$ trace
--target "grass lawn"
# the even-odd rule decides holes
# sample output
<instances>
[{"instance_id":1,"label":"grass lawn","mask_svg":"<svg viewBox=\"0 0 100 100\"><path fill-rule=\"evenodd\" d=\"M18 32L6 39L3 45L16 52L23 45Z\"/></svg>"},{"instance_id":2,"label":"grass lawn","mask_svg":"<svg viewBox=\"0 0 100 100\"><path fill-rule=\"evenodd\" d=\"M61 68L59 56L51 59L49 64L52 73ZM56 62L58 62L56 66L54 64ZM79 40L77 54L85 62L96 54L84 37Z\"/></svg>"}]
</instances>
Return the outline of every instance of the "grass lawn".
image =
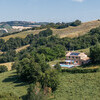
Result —
<instances>
[{"instance_id":1,"label":"grass lawn","mask_svg":"<svg viewBox=\"0 0 100 100\"><path fill-rule=\"evenodd\" d=\"M16 95L20 97L20 96L24 96L27 92L27 88L28 86L22 82L18 80L18 78L15 71L7 71L9 72L1 73L0 76L0 93L6 93L10 92L11 93L12 92Z\"/></svg>"},{"instance_id":2,"label":"grass lawn","mask_svg":"<svg viewBox=\"0 0 100 100\"><path fill-rule=\"evenodd\" d=\"M94 73L88 73L84 74L80 73L76 74L65 73L67 72L64 73L59 75L60 77L60 83L57 90L54 93L54 99L52 100L100 100L100 72Z\"/></svg>"}]
</instances>

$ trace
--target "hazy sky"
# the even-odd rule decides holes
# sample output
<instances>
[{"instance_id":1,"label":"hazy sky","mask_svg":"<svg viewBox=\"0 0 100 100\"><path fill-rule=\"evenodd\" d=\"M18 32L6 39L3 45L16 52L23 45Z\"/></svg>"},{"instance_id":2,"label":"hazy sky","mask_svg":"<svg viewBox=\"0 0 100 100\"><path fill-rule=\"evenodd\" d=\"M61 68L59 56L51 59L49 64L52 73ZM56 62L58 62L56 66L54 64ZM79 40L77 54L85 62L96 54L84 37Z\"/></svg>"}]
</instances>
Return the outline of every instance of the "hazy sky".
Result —
<instances>
[{"instance_id":1,"label":"hazy sky","mask_svg":"<svg viewBox=\"0 0 100 100\"><path fill-rule=\"evenodd\" d=\"M89 21L93 20L100 19L100 0L0 0L0 22L3 21L19 20L32 21L42 22L46 21L53 22L63 22L61 21L68 22L73 21L77 19L79 19L83 21Z\"/></svg>"}]
</instances>

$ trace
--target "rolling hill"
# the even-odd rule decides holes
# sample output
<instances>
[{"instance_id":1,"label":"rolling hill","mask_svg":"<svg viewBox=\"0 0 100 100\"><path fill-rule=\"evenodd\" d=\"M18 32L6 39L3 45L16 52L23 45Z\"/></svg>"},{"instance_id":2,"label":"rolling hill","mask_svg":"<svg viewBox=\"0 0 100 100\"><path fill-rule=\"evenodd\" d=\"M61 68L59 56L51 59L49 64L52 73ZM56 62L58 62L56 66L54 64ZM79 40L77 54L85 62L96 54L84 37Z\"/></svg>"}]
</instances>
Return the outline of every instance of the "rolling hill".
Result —
<instances>
[{"instance_id":1,"label":"rolling hill","mask_svg":"<svg viewBox=\"0 0 100 100\"><path fill-rule=\"evenodd\" d=\"M61 29L53 29L52 27L53 34L56 35L57 35L62 38L65 37L71 37L71 38L80 36L85 34L91 30L92 28L96 28L96 27L100 26L100 21L96 20L97 21L92 21L83 23L80 25L76 27L71 27L71 26L67 28ZM29 34L37 34L41 31L45 29L41 29L39 30L30 30L22 32L20 32L16 34L11 35L3 37L0 38L7 40L12 37L12 38L19 37L24 38Z\"/></svg>"}]
</instances>

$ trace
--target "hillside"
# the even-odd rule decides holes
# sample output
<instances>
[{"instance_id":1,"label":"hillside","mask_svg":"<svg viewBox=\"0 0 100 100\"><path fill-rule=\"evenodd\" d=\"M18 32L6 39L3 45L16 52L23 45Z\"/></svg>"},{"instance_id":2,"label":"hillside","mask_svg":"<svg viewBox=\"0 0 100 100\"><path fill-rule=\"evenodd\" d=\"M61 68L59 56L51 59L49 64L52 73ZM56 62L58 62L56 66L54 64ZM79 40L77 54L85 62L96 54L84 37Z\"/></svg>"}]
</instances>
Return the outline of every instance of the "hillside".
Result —
<instances>
[{"instance_id":1,"label":"hillside","mask_svg":"<svg viewBox=\"0 0 100 100\"><path fill-rule=\"evenodd\" d=\"M56 34L60 36L61 38L64 37L75 37L83 35L90 31L92 28L96 28L96 27L100 26L100 21L93 21L89 22L86 22L76 27L70 27L63 29L53 29L53 32L56 36Z\"/></svg>"},{"instance_id":2,"label":"hillside","mask_svg":"<svg viewBox=\"0 0 100 100\"><path fill-rule=\"evenodd\" d=\"M45 30L43 29L41 30L30 30L22 32L15 34L3 37L0 37L1 38L7 41L9 38L13 38L17 37L24 38L28 35L30 34L34 34L34 35L39 33L40 31Z\"/></svg>"},{"instance_id":3,"label":"hillside","mask_svg":"<svg viewBox=\"0 0 100 100\"><path fill-rule=\"evenodd\" d=\"M53 94L54 99L51 100L64 100L68 99L69 100L73 100L73 98L76 98L76 100L81 100L79 99L84 100L99 100L100 94L99 95L100 91L100 87L99 86L100 82L99 78L100 80L100 72L94 73L90 73L82 74L84 73L71 74L66 72L58 75L61 77L59 79L60 83L57 89ZM5 92L12 92L16 95L20 97L24 96L27 92L27 84L26 86L23 82L19 81L16 75L15 71L8 71L10 72L1 73L0 76L0 93Z\"/></svg>"},{"instance_id":4,"label":"hillside","mask_svg":"<svg viewBox=\"0 0 100 100\"><path fill-rule=\"evenodd\" d=\"M100 93L100 88L99 86L100 82L99 77L100 79L100 72L96 72L98 73L90 73L84 74L80 73L82 74L77 73L79 74L74 74L64 73L60 75L60 83L57 90L56 90L54 94L54 99L52 100L99 100L100 96L99 91Z\"/></svg>"},{"instance_id":5,"label":"hillside","mask_svg":"<svg viewBox=\"0 0 100 100\"><path fill-rule=\"evenodd\" d=\"M19 81L16 75L16 72L14 71L8 71L10 72L0 73L0 93L9 93L13 92L14 94L20 97L21 96L25 95L27 92L27 87L23 82Z\"/></svg>"},{"instance_id":6,"label":"hillside","mask_svg":"<svg viewBox=\"0 0 100 100\"><path fill-rule=\"evenodd\" d=\"M100 21L92 21L90 22L82 23L82 24L76 27L71 27L71 26L67 28L61 29L54 29L52 28L54 36L55 35L57 35L61 37L61 38L66 37L72 37L70 38L74 37L77 37L85 34L91 30L92 28L96 28L96 27L100 26ZM3 37L0 38L7 40L12 37L12 38L19 37L24 38L29 34L37 34L41 31L45 29L41 29L39 30L30 30L26 31L11 35Z\"/></svg>"}]
</instances>

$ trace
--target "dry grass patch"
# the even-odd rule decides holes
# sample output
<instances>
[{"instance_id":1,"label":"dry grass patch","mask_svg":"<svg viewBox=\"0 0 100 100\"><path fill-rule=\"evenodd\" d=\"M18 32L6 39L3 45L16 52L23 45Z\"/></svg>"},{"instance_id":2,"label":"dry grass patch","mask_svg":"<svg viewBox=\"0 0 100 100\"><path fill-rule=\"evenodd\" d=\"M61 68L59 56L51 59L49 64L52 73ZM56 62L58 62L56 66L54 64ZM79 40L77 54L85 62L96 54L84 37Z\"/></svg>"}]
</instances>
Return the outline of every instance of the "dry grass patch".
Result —
<instances>
[{"instance_id":1,"label":"dry grass patch","mask_svg":"<svg viewBox=\"0 0 100 100\"><path fill-rule=\"evenodd\" d=\"M17 49L16 48L16 53L20 52L20 51L25 49L31 45L29 44L30 45L26 45L21 47Z\"/></svg>"},{"instance_id":2,"label":"dry grass patch","mask_svg":"<svg viewBox=\"0 0 100 100\"><path fill-rule=\"evenodd\" d=\"M9 62L7 63L1 63L0 65L2 65L7 66L8 70L10 71L13 63L15 62Z\"/></svg>"}]
</instances>

